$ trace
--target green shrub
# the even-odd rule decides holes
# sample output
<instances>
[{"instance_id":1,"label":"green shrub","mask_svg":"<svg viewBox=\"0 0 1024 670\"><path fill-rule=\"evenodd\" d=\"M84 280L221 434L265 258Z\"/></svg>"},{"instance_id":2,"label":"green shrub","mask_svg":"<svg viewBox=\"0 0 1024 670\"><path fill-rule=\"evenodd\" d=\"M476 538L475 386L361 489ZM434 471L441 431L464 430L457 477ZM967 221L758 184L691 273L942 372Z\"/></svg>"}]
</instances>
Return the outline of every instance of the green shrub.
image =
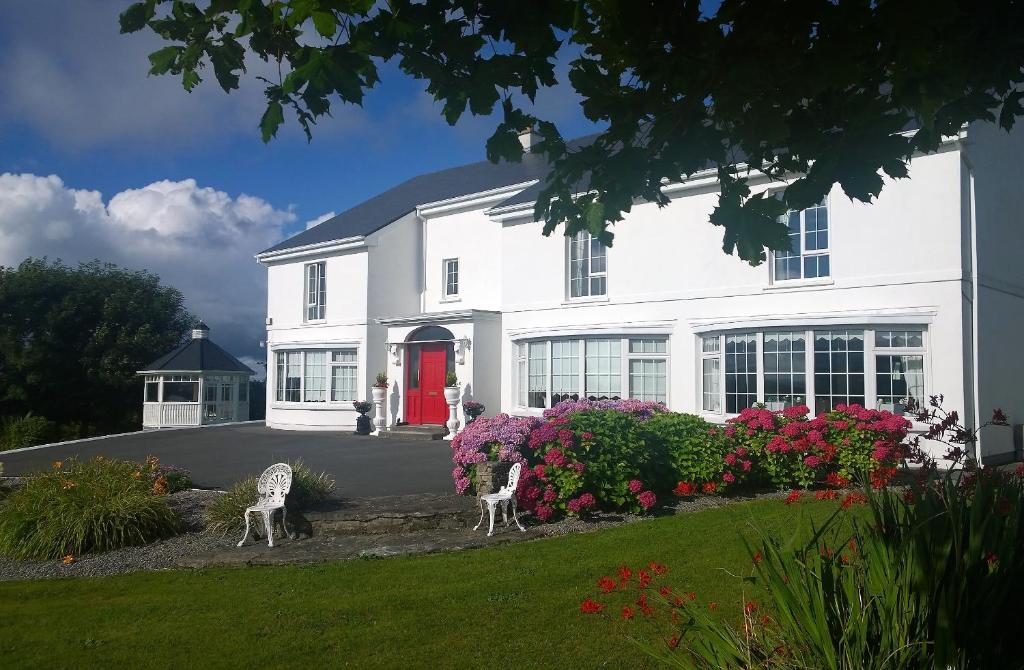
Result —
<instances>
[{"instance_id":1,"label":"green shrub","mask_svg":"<svg viewBox=\"0 0 1024 670\"><path fill-rule=\"evenodd\" d=\"M723 460L728 450L725 438L721 430L702 418L694 415L678 413L663 413L655 415L643 424L644 439L649 450L657 454L665 453L673 476L679 481L701 484L719 480L723 470ZM670 481L668 485L674 485L676 481Z\"/></svg>"},{"instance_id":2,"label":"green shrub","mask_svg":"<svg viewBox=\"0 0 1024 670\"><path fill-rule=\"evenodd\" d=\"M174 535L181 530L181 522L162 497L153 492L153 482L143 475L141 464L97 458L84 462L55 463L54 470L26 476L22 486L10 494L0 510L0 553L19 559L46 559L145 544Z\"/></svg>"},{"instance_id":3,"label":"green shrub","mask_svg":"<svg viewBox=\"0 0 1024 670\"><path fill-rule=\"evenodd\" d=\"M29 414L22 417L15 417L4 420L0 426L0 450L16 449L44 444L53 439L56 433L55 424L43 417Z\"/></svg>"},{"instance_id":4,"label":"green shrub","mask_svg":"<svg viewBox=\"0 0 1024 670\"><path fill-rule=\"evenodd\" d=\"M206 523L209 530L226 534L244 528L244 511L259 499L257 478L250 477L236 483L227 491L218 497L206 510ZM335 489L335 480L325 472L315 473L300 460L288 464L292 467L293 476L291 488L286 498L286 504L289 510L303 510L329 497Z\"/></svg>"}]
</instances>

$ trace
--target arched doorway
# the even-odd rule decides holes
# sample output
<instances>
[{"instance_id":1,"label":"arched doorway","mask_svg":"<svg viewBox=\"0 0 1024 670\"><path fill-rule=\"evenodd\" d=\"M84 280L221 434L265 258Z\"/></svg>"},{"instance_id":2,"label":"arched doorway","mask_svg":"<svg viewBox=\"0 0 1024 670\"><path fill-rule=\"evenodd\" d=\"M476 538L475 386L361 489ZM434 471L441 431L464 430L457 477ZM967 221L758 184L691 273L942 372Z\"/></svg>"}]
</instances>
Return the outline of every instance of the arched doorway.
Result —
<instances>
[{"instance_id":1,"label":"arched doorway","mask_svg":"<svg viewBox=\"0 0 1024 670\"><path fill-rule=\"evenodd\" d=\"M442 424L448 419L448 407L444 397L445 378L448 372L454 372L454 336L448 329L438 326L426 326L411 333L406 341L405 420L411 424Z\"/></svg>"}]
</instances>

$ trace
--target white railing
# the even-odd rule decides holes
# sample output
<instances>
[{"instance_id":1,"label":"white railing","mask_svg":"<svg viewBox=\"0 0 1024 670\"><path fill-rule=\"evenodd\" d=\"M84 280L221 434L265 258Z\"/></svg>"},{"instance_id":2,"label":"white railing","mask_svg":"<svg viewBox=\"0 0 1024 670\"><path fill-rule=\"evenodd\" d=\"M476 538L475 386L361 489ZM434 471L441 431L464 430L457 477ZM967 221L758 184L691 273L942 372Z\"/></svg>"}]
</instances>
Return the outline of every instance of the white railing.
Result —
<instances>
[{"instance_id":1,"label":"white railing","mask_svg":"<svg viewBox=\"0 0 1024 670\"><path fill-rule=\"evenodd\" d=\"M200 403L161 403L161 409L160 426L164 427L173 426L200 426Z\"/></svg>"},{"instance_id":2,"label":"white railing","mask_svg":"<svg viewBox=\"0 0 1024 670\"><path fill-rule=\"evenodd\" d=\"M143 410L143 427L158 427L160 424L160 405L157 403L144 403Z\"/></svg>"}]
</instances>

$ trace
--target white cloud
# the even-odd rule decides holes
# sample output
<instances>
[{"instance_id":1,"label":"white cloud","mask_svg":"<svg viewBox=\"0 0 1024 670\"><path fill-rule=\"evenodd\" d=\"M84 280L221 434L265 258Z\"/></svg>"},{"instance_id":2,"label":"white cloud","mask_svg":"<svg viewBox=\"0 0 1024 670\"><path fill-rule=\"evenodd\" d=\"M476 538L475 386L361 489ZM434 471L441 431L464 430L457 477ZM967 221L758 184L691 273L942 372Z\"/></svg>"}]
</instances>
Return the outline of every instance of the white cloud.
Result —
<instances>
[{"instance_id":1,"label":"white cloud","mask_svg":"<svg viewBox=\"0 0 1024 670\"><path fill-rule=\"evenodd\" d=\"M213 339L235 354L259 355L258 342L266 338L263 329L265 310L265 270L254 261L254 254L282 239L286 227L297 219L292 211L277 209L262 199L244 194L234 197L215 189L201 187L193 180L155 182L141 188L122 191L105 203L100 192L69 188L58 176L0 173L0 265L15 266L28 256L60 258L70 265L96 258L134 269L146 269L159 275L164 283L180 289L186 297L188 309L211 325Z\"/></svg>"},{"instance_id":2,"label":"white cloud","mask_svg":"<svg viewBox=\"0 0 1024 670\"><path fill-rule=\"evenodd\" d=\"M330 211L306 222L305 227L307 230L316 226L336 216L336 214L334 211Z\"/></svg>"}]
</instances>

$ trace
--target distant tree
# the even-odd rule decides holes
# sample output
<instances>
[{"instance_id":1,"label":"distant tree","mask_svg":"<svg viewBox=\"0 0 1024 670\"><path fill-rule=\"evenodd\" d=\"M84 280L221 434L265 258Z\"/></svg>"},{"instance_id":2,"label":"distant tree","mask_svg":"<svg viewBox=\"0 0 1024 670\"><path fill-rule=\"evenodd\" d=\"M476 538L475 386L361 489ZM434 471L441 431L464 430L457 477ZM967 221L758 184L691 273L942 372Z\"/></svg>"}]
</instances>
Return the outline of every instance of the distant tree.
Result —
<instances>
[{"instance_id":1,"label":"distant tree","mask_svg":"<svg viewBox=\"0 0 1024 670\"><path fill-rule=\"evenodd\" d=\"M150 73L179 75L186 90L194 90L208 66L225 92L238 88L248 54L277 64L278 76L263 80L267 105L259 125L265 142L275 135L289 108L309 137L315 120L330 112L332 99L355 104L379 81L379 63L394 59L402 71L424 81L452 125L467 111L484 116L500 105L502 121L486 144L489 159L517 160L523 155L516 132L534 124L543 140L534 151L548 156L553 168L534 208L548 235L564 223L566 235L586 228L610 244L609 224L620 221L637 199L668 204L661 187L707 169L716 169L722 192L710 222L724 228L723 249L756 265L766 259L765 248L784 249L790 244L779 214L814 205L838 182L849 197L868 202L881 192L884 176L905 177L911 155L937 151L943 136L957 135L964 124L978 120L997 121L1007 130L1024 111L1024 2L1015 0L616 0L318 0L146 0L130 5L120 18L122 33L149 29L171 44L150 54ZM559 84L554 64L564 46L571 57L567 80L582 98L585 117L607 128L585 146L568 146L554 124L527 113L539 89ZM747 179L751 169L793 182L777 197L752 196Z\"/></svg>"},{"instance_id":2,"label":"distant tree","mask_svg":"<svg viewBox=\"0 0 1024 670\"><path fill-rule=\"evenodd\" d=\"M16 268L0 266L0 415L16 415L32 412L85 435L138 428L142 399L142 382L135 372L182 342L195 319L184 309L182 294L175 288L161 285L158 277L145 271L133 271L94 261L74 268L45 259L27 259Z\"/></svg>"}]
</instances>

